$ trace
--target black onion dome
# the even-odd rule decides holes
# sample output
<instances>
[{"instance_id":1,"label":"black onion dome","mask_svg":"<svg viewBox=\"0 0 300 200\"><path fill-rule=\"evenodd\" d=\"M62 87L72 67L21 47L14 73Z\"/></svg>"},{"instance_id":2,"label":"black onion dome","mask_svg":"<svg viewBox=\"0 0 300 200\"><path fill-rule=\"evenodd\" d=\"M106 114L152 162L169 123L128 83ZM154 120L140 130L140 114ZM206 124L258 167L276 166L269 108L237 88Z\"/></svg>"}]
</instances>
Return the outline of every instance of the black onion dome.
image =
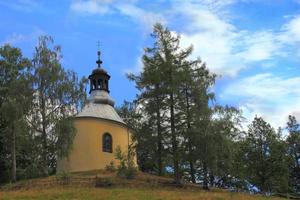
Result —
<instances>
[{"instance_id":1,"label":"black onion dome","mask_svg":"<svg viewBox=\"0 0 300 200\"><path fill-rule=\"evenodd\" d=\"M105 74L109 76L107 72L107 71L102 68L96 67L98 68L96 68L92 71L92 75L95 74Z\"/></svg>"}]
</instances>

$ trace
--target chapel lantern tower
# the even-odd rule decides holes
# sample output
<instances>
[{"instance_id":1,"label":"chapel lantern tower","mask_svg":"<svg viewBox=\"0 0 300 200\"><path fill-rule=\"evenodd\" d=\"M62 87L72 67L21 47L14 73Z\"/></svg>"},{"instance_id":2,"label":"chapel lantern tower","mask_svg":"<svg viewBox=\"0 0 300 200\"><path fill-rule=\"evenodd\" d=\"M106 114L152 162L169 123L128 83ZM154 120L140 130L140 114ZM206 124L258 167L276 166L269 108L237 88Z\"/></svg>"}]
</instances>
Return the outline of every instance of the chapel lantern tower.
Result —
<instances>
[{"instance_id":1,"label":"chapel lantern tower","mask_svg":"<svg viewBox=\"0 0 300 200\"><path fill-rule=\"evenodd\" d=\"M93 70L91 75L89 76L90 84L90 89L89 93L91 93L93 91L101 90L105 91L109 93L109 81L110 77L108 73L101 67L102 62L100 58L101 53L99 49L97 53L98 55L98 59L96 62L97 64L97 68Z\"/></svg>"}]
</instances>

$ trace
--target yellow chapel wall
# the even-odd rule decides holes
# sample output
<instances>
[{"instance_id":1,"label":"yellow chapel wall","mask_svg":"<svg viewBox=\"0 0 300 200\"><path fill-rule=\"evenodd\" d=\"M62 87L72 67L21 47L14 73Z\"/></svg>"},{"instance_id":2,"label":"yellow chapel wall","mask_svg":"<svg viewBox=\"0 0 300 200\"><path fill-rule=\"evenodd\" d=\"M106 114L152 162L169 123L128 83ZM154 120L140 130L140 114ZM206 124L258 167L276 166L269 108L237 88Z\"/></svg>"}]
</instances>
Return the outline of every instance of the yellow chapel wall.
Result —
<instances>
[{"instance_id":1,"label":"yellow chapel wall","mask_svg":"<svg viewBox=\"0 0 300 200\"><path fill-rule=\"evenodd\" d=\"M126 126L113 121L105 120L94 118L76 118L74 124L77 131L74 140L72 149L68 157L58 161L57 170L58 172L63 171L68 171L72 172L79 171L86 171L100 169L104 169L112 160L117 166L118 162L115 158L115 149L120 145L122 152L126 152L128 149L128 144L131 145L131 134ZM103 152L102 147L102 135L107 132L110 133L112 137L112 141L113 151L112 153L107 152Z\"/></svg>"}]
</instances>

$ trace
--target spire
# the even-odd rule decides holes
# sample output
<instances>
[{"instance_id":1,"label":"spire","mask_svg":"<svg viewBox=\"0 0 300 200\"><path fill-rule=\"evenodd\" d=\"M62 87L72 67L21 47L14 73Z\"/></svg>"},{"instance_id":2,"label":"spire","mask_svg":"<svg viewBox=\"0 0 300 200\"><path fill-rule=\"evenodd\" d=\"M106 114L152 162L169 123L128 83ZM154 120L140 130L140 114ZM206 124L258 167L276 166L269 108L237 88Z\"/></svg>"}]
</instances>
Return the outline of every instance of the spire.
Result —
<instances>
[{"instance_id":1,"label":"spire","mask_svg":"<svg viewBox=\"0 0 300 200\"><path fill-rule=\"evenodd\" d=\"M102 68L101 67L102 62L100 58L101 53L100 48L100 44L99 40L97 44L98 48L97 54L98 56L98 60L96 62L98 66L98 68Z\"/></svg>"}]
</instances>

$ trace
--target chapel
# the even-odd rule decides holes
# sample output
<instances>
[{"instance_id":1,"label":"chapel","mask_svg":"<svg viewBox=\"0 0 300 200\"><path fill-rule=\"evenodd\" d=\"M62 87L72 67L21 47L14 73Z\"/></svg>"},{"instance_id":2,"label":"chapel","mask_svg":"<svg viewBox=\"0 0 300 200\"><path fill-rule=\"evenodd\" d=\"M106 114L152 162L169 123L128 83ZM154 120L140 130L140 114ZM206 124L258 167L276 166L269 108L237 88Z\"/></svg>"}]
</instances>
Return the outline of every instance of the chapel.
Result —
<instances>
[{"instance_id":1,"label":"chapel","mask_svg":"<svg viewBox=\"0 0 300 200\"><path fill-rule=\"evenodd\" d=\"M109 86L110 75L102 68L102 62L100 58L101 52L98 50L98 58L96 67L89 76L90 87L89 96L86 103L81 112L76 115L74 121L74 125L76 129L76 135L74 139L72 149L68 156L68 157L58 160L57 167L57 172L66 171L72 172L79 171L88 171L92 170L103 169L113 161L116 165L117 163L114 152L118 145L123 152L127 152L129 147L132 143L131 138L131 131L126 124L118 114L114 108L115 101L113 99L109 94L110 93Z\"/></svg>"}]
</instances>

